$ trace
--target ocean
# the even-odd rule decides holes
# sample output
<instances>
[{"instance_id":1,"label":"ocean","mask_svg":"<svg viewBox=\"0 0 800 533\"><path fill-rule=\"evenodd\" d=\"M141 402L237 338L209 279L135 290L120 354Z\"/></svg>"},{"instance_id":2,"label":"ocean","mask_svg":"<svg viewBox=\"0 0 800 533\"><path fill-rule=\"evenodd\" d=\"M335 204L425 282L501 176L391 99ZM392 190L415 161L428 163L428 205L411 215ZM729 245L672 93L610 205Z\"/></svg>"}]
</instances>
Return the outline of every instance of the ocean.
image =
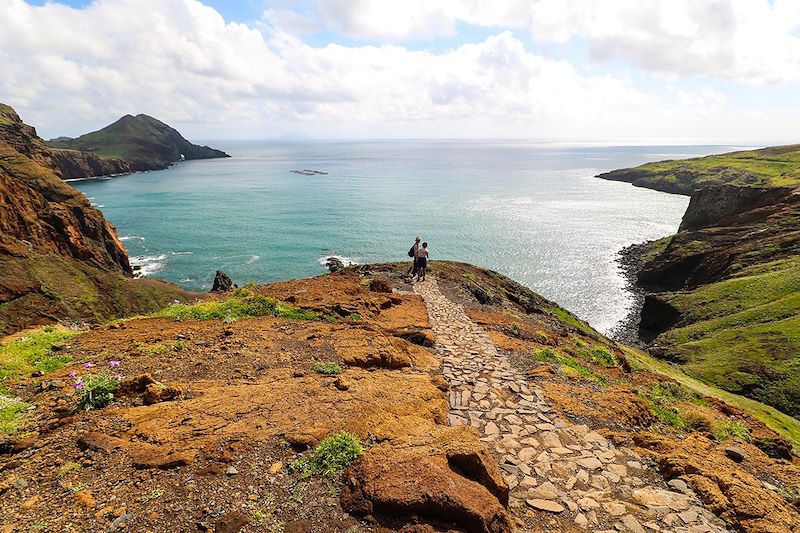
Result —
<instances>
[{"instance_id":1,"label":"ocean","mask_svg":"<svg viewBox=\"0 0 800 533\"><path fill-rule=\"evenodd\" d=\"M191 290L209 290L216 269L223 270L241 285L249 281L266 282L324 274L323 258L332 255L357 263L408 260L407 252L417 234L429 243L432 267L438 258L469 262L501 272L568 309L605 333L625 317L632 303L615 258L621 247L675 233L689 198L594 178L600 172L660 160L726 152L735 146L581 147L513 141L287 141L203 142L230 153L230 159L181 162L167 170L72 182L114 223L130 255L143 274L168 280ZM316 170L327 174L302 175L291 170Z\"/></svg>"}]
</instances>

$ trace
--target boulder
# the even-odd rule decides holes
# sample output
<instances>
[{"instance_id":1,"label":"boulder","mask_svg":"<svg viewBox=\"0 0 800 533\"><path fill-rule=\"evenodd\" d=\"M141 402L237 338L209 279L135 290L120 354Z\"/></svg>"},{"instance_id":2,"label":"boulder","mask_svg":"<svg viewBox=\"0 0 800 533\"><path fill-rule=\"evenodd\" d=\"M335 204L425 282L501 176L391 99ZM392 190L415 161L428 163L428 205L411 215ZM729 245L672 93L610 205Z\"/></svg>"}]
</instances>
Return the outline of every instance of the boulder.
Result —
<instances>
[{"instance_id":1,"label":"boulder","mask_svg":"<svg viewBox=\"0 0 800 533\"><path fill-rule=\"evenodd\" d=\"M452 522L472 533L511 533L513 529L511 520L504 507L484 486L461 475L453 470L444 457L379 456L368 452L346 472L341 497L342 506L349 512L362 515L377 514L389 516L418 516Z\"/></svg>"},{"instance_id":2,"label":"boulder","mask_svg":"<svg viewBox=\"0 0 800 533\"><path fill-rule=\"evenodd\" d=\"M233 283L232 279L228 275L221 271L217 269L214 280L212 288L210 292L213 293L222 293L227 292L238 286Z\"/></svg>"},{"instance_id":3,"label":"boulder","mask_svg":"<svg viewBox=\"0 0 800 533\"><path fill-rule=\"evenodd\" d=\"M393 286L388 279L379 277L371 280L369 286L369 290L373 292L386 293L393 293Z\"/></svg>"},{"instance_id":4,"label":"boulder","mask_svg":"<svg viewBox=\"0 0 800 533\"><path fill-rule=\"evenodd\" d=\"M505 509L508 499L508 487L497 465L480 441L474 429L462 426L437 431L428 436L412 437L401 444L390 443L374 446L350 467L344 474L344 486L340 495L344 509L352 513L364 515L376 514L404 518L418 516L424 519L441 520L454 523L469 532L488 533L504 533L513 531L511 519Z\"/></svg>"},{"instance_id":5,"label":"boulder","mask_svg":"<svg viewBox=\"0 0 800 533\"><path fill-rule=\"evenodd\" d=\"M345 267L344 263L338 258L333 256L325 258L325 266L328 268L329 272L334 273L343 270Z\"/></svg>"}]
</instances>

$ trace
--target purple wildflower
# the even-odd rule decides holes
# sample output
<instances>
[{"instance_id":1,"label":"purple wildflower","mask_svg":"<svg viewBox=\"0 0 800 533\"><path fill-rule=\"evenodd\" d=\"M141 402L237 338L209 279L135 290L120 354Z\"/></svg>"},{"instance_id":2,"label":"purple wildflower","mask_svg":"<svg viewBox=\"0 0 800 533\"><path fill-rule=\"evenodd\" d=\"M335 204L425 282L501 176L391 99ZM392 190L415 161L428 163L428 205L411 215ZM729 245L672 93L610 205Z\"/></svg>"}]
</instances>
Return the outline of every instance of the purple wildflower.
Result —
<instances>
[{"instance_id":1,"label":"purple wildflower","mask_svg":"<svg viewBox=\"0 0 800 533\"><path fill-rule=\"evenodd\" d=\"M86 369L88 369L94 367L94 364L91 362L87 362L83 364L83 368Z\"/></svg>"},{"instance_id":2,"label":"purple wildflower","mask_svg":"<svg viewBox=\"0 0 800 533\"><path fill-rule=\"evenodd\" d=\"M72 371L68 373L68 377L73 378L74 378L79 375L78 374L76 371Z\"/></svg>"},{"instance_id":3,"label":"purple wildflower","mask_svg":"<svg viewBox=\"0 0 800 533\"><path fill-rule=\"evenodd\" d=\"M115 374L114 378L117 382L121 382L123 380L123 376L120 374Z\"/></svg>"},{"instance_id":4,"label":"purple wildflower","mask_svg":"<svg viewBox=\"0 0 800 533\"><path fill-rule=\"evenodd\" d=\"M81 381L76 381L73 386L75 390L82 390L84 387L84 383Z\"/></svg>"},{"instance_id":5,"label":"purple wildflower","mask_svg":"<svg viewBox=\"0 0 800 533\"><path fill-rule=\"evenodd\" d=\"M112 360L108 362L108 366L112 368L115 368L120 366L120 361L114 360Z\"/></svg>"}]
</instances>

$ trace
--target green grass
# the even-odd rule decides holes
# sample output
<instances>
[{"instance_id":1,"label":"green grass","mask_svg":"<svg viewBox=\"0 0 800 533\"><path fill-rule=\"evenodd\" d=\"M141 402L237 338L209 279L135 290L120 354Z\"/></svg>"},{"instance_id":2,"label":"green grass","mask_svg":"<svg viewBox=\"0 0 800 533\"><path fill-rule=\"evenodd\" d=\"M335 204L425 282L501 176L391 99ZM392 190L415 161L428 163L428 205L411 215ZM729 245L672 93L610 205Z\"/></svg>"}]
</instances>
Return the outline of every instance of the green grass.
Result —
<instances>
[{"instance_id":1,"label":"green grass","mask_svg":"<svg viewBox=\"0 0 800 533\"><path fill-rule=\"evenodd\" d=\"M662 254L666 249L672 240L672 236L668 236L658 240L654 241L648 246L646 251L643 253L641 258L644 263L650 262L651 261Z\"/></svg>"},{"instance_id":2,"label":"green grass","mask_svg":"<svg viewBox=\"0 0 800 533\"><path fill-rule=\"evenodd\" d=\"M741 423L736 421L726 420L716 422L712 427L712 433L718 441L722 441L730 439L737 439L748 442L752 441L752 437L748 428Z\"/></svg>"},{"instance_id":3,"label":"green grass","mask_svg":"<svg viewBox=\"0 0 800 533\"><path fill-rule=\"evenodd\" d=\"M238 289L233 297L223 300L211 300L190 305L184 304L176 304L149 316L179 319L218 320L229 322L244 318L262 316L269 316L302 320L319 320L319 316L313 313L299 310L288 304L275 299L253 293L246 289Z\"/></svg>"},{"instance_id":4,"label":"green grass","mask_svg":"<svg viewBox=\"0 0 800 533\"><path fill-rule=\"evenodd\" d=\"M589 368L580 363L571 356L548 348L533 351L530 357L535 361L548 363L558 365L569 373L590 379L601 384L605 384L605 378L589 369Z\"/></svg>"},{"instance_id":5,"label":"green grass","mask_svg":"<svg viewBox=\"0 0 800 533\"><path fill-rule=\"evenodd\" d=\"M671 190L688 194L697 187L728 183L747 186L783 187L800 185L800 145L787 146L737 152L690 159L653 162L631 169L625 169L609 173L612 179L616 178L634 182L638 185L663 190Z\"/></svg>"},{"instance_id":6,"label":"green grass","mask_svg":"<svg viewBox=\"0 0 800 533\"><path fill-rule=\"evenodd\" d=\"M294 462L290 466L291 471L299 472L304 478L310 475L319 475L330 478L338 476L364 452L362 445L357 437L345 431L342 431L323 440L315 449L311 457Z\"/></svg>"},{"instance_id":7,"label":"green grass","mask_svg":"<svg viewBox=\"0 0 800 533\"><path fill-rule=\"evenodd\" d=\"M734 393L745 395L776 407L792 416L800 416L800 307L800 258L795 257L745 268L736 277L702 286L690 292L676 292L664 298L682 314L685 326L670 330L659 336L655 342L665 350L665 357L680 362L687 373Z\"/></svg>"},{"instance_id":8,"label":"green grass","mask_svg":"<svg viewBox=\"0 0 800 533\"><path fill-rule=\"evenodd\" d=\"M336 375L341 374L342 370L341 366L335 362L323 362L321 363L315 363L312 367L313 370L318 373L324 375Z\"/></svg>"},{"instance_id":9,"label":"green grass","mask_svg":"<svg viewBox=\"0 0 800 533\"><path fill-rule=\"evenodd\" d=\"M46 373L56 370L66 365L71 360L69 356L53 352L52 348L77 335L80 332L59 326L46 326L25 333L22 337L0 344L0 381L4 382L9 379L15 379L39 371Z\"/></svg>"},{"instance_id":10,"label":"green grass","mask_svg":"<svg viewBox=\"0 0 800 533\"><path fill-rule=\"evenodd\" d=\"M641 366L646 370L668 376L702 396L714 397L745 411L787 440L792 443L796 451L800 451L800 421L782 412L771 406L743 396L729 392L689 376L676 367L633 348L627 347L621 347L629 359L638 361Z\"/></svg>"},{"instance_id":11,"label":"green grass","mask_svg":"<svg viewBox=\"0 0 800 533\"><path fill-rule=\"evenodd\" d=\"M552 307L548 309L549 313L563 323L573 327L583 334L593 338L600 338L599 333L588 325L587 323L579 319L567 311L559 307Z\"/></svg>"},{"instance_id":12,"label":"green grass","mask_svg":"<svg viewBox=\"0 0 800 533\"><path fill-rule=\"evenodd\" d=\"M636 394L645 401L652 415L663 422L680 429L695 429L702 421L697 419L694 413L683 408L680 404L694 404L707 407L708 403L703 397L679 383L669 382L661 382L648 387L639 387Z\"/></svg>"},{"instance_id":13,"label":"green grass","mask_svg":"<svg viewBox=\"0 0 800 533\"><path fill-rule=\"evenodd\" d=\"M25 411L31 405L16 399L0 394L0 434L7 435L15 433L22 426L22 418Z\"/></svg>"}]
</instances>

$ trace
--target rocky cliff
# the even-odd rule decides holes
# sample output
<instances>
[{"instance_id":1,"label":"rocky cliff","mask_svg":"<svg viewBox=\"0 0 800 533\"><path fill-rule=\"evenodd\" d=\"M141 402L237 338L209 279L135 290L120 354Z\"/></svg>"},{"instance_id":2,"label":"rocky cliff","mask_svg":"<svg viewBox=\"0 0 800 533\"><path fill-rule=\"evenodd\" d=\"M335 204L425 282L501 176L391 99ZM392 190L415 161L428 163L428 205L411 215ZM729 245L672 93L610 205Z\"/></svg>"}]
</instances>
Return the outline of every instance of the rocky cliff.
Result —
<instances>
[{"instance_id":1,"label":"rocky cliff","mask_svg":"<svg viewBox=\"0 0 800 533\"><path fill-rule=\"evenodd\" d=\"M93 153L73 150L64 150L49 148L45 143L36 133L35 128L23 123L12 107L0 103L0 137L6 145L23 156L28 158L49 169L63 179L71 179L131 172L132 168L130 162L114 159L104 159Z\"/></svg>"},{"instance_id":2,"label":"rocky cliff","mask_svg":"<svg viewBox=\"0 0 800 533\"><path fill-rule=\"evenodd\" d=\"M94 153L108 160L118 160L134 171L154 170L163 169L178 161L185 160L221 158L229 157L227 153L205 146L198 146L187 141L177 130L150 116L140 114L136 116L126 115L103 129L73 139L48 142L51 147Z\"/></svg>"},{"instance_id":3,"label":"rocky cliff","mask_svg":"<svg viewBox=\"0 0 800 533\"><path fill-rule=\"evenodd\" d=\"M732 392L758 399L794 416L800 416L800 373L797 369L797 355L800 351L800 339L796 334L800 324L800 189L790 185L800 171L800 161L796 161L797 145L715 156L682 162L655 163L654 167L662 167L661 178L678 168L691 168L695 177L682 183L693 193L677 234L652 244L647 253L648 259L638 273L638 283L648 291L641 311L640 336L655 354L678 363L694 376ZM745 167L754 172L757 168L761 178L742 184L742 172ZM633 176L645 169L652 178L653 167L615 171L616 176ZM644 180L638 185L649 186L655 182ZM719 166L727 160L731 167ZM653 187L662 189L663 181Z\"/></svg>"},{"instance_id":4,"label":"rocky cliff","mask_svg":"<svg viewBox=\"0 0 800 533\"><path fill-rule=\"evenodd\" d=\"M127 311L149 308L154 302L182 296L179 288L147 281L148 286L133 283L127 254L112 225L88 201L85 196L62 180L73 171L103 168L104 162L92 154L63 153L46 147L33 128L24 124L13 110L4 106L0 111L0 331L9 332L29 324L58 320L92 320L122 315ZM152 293L138 304L136 299L142 292Z\"/></svg>"}]
</instances>

